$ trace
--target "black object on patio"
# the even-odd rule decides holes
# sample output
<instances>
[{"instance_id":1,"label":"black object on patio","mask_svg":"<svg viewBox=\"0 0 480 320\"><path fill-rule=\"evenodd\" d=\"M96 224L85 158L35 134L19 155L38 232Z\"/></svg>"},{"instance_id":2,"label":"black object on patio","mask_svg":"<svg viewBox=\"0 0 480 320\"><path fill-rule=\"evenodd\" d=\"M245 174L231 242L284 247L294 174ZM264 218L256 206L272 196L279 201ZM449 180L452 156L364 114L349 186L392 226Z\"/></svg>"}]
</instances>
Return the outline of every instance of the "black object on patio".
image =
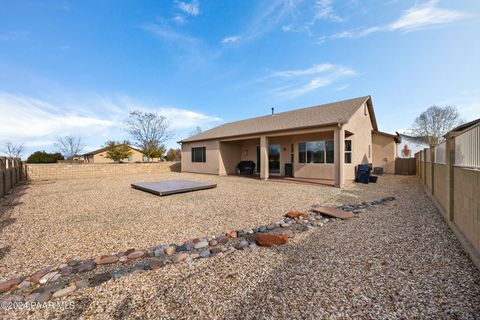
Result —
<instances>
[{"instance_id":1,"label":"black object on patio","mask_svg":"<svg viewBox=\"0 0 480 320\"><path fill-rule=\"evenodd\" d=\"M359 164L357 167L356 177L355 181L358 182L362 183L367 184L369 183L370 177L371 165L369 164Z\"/></svg>"},{"instance_id":2,"label":"black object on patio","mask_svg":"<svg viewBox=\"0 0 480 320\"><path fill-rule=\"evenodd\" d=\"M288 177L294 177L293 172L293 164L291 163L286 163L285 166L285 176Z\"/></svg>"},{"instance_id":3,"label":"black object on patio","mask_svg":"<svg viewBox=\"0 0 480 320\"><path fill-rule=\"evenodd\" d=\"M186 180L164 180L166 181L152 182L143 182L131 184L133 188L161 196L176 194L213 188L217 186L216 184L212 184L201 182Z\"/></svg>"},{"instance_id":4,"label":"black object on patio","mask_svg":"<svg viewBox=\"0 0 480 320\"><path fill-rule=\"evenodd\" d=\"M252 161L242 161L237 164L237 174L245 174L252 175L254 172L255 167L255 163Z\"/></svg>"}]
</instances>

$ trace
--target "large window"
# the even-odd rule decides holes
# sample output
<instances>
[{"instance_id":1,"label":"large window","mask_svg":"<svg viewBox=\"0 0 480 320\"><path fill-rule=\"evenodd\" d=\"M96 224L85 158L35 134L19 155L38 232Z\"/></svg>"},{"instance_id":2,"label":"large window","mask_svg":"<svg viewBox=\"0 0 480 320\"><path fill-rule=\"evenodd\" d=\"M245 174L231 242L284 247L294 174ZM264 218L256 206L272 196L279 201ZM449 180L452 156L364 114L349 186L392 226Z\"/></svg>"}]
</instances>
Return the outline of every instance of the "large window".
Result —
<instances>
[{"instance_id":1,"label":"large window","mask_svg":"<svg viewBox=\"0 0 480 320\"><path fill-rule=\"evenodd\" d=\"M334 163L334 140L328 140L326 141L319 141L305 142L299 143L299 163ZM345 140L345 163L352 163L352 140Z\"/></svg>"},{"instance_id":2,"label":"large window","mask_svg":"<svg viewBox=\"0 0 480 320\"><path fill-rule=\"evenodd\" d=\"M299 163L334 163L334 146L333 141L312 141L310 142L305 142L299 143Z\"/></svg>"},{"instance_id":3,"label":"large window","mask_svg":"<svg viewBox=\"0 0 480 320\"><path fill-rule=\"evenodd\" d=\"M206 162L206 147L195 147L191 148L191 161L194 162Z\"/></svg>"},{"instance_id":4,"label":"large window","mask_svg":"<svg viewBox=\"0 0 480 320\"><path fill-rule=\"evenodd\" d=\"M350 140L345 140L345 157L344 161L345 163L350 164L352 163L352 141Z\"/></svg>"}]
</instances>

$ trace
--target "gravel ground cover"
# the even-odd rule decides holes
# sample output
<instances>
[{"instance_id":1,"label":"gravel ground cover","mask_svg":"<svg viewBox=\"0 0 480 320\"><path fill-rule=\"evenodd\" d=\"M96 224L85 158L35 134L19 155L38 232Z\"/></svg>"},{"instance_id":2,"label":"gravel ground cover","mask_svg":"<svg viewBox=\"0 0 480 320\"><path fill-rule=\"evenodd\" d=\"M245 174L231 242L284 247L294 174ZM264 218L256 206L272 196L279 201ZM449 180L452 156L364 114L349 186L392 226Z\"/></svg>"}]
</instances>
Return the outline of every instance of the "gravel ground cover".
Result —
<instances>
[{"instance_id":1,"label":"gravel ground cover","mask_svg":"<svg viewBox=\"0 0 480 320\"><path fill-rule=\"evenodd\" d=\"M360 214L359 218L331 223L296 236L287 245L266 249L257 247L182 264L170 265L158 270L135 274L105 283L100 286L77 291L62 301L74 303L74 309L47 308L37 311L9 311L4 314L9 317L98 318L101 312L104 318L196 318L230 319L378 318L478 318L480 314L480 273L467 258L458 242L448 228L414 177L381 177L378 184L356 185L342 192L334 188L311 186L273 183L234 178L209 177L192 175L192 178L218 179L219 189L222 183L235 185L229 195L237 195L241 184L246 190L255 189L258 202L254 201L251 209L269 216L263 220L247 210L245 218L216 213L224 219L231 219L242 226L226 226L218 219L209 222L221 228L216 230L193 227L197 220L177 224L178 228L188 226L193 229L176 231L188 235L181 240L229 229L252 227L277 220L293 206L305 210L316 204L352 204L394 195L396 200ZM20 199L21 204L11 208L8 219L14 220L2 230L2 242L6 230L17 223L20 212L14 212L28 201L24 198L37 186L33 186ZM236 197L226 200L230 206L249 206L235 201ZM18 252L11 248L2 261L12 254ZM276 212L268 214L267 204ZM12 265L20 269L22 260ZM149 226L159 232L162 226ZM168 217L177 222L176 213ZM64 238L63 245L68 246L69 238ZM29 258L21 270L26 271ZM260 219L261 223L254 223L251 219ZM164 237L155 243L167 241ZM14 248L14 240L9 243ZM286 193L279 194L284 188Z\"/></svg>"},{"instance_id":2,"label":"gravel ground cover","mask_svg":"<svg viewBox=\"0 0 480 320\"><path fill-rule=\"evenodd\" d=\"M242 228L249 228L279 220L289 209L308 210L314 202L322 202L337 196L340 190L330 187L268 182L245 178L179 173L165 173L154 175L139 175L107 178L46 181L35 182L16 189L15 194L0 203L0 209L3 228L0 233L0 278L11 278L35 271L50 264L59 264L71 259L84 259L103 254L112 254L131 248L146 248L163 243L178 243L191 238ZM164 179L188 179L215 183L219 186L214 189L161 197L131 188L131 182L154 181Z\"/></svg>"}]
</instances>

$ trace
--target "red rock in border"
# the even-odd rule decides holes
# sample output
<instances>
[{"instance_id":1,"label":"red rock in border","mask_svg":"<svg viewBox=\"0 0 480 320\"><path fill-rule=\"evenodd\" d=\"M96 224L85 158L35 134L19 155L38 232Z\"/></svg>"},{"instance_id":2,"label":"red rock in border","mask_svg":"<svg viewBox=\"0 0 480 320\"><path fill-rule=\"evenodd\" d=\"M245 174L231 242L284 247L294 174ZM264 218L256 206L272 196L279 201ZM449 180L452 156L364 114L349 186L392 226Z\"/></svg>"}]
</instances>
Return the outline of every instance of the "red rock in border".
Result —
<instances>
[{"instance_id":1,"label":"red rock in border","mask_svg":"<svg viewBox=\"0 0 480 320\"><path fill-rule=\"evenodd\" d=\"M15 286L16 286L22 282L22 279L18 278L14 278L0 283L0 293L2 293L8 291Z\"/></svg>"},{"instance_id":2,"label":"red rock in border","mask_svg":"<svg viewBox=\"0 0 480 320\"><path fill-rule=\"evenodd\" d=\"M36 272L32 275L30 280L35 283L39 283L40 278L41 278L48 273L54 269L54 267L52 266L50 266Z\"/></svg>"},{"instance_id":3,"label":"red rock in border","mask_svg":"<svg viewBox=\"0 0 480 320\"><path fill-rule=\"evenodd\" d=\"M164 265L165 267L165 262L161 260L157 259L152 259L150 262L152 270L156 270L163 267Z\"/></svg>"},{"instance_id":4,"label":"red rock in border","mask_svg":"<svg viewBox=\"0 0 480 320\"><path fill-rule=\"evenodd\" d=\"M137 250L139 251L135 251L127 255L128 259L137 259L145 256L145 251Z\"/></svg>"},{"instance_id":5,"label":"red rock in border","mask_svg":"<svg viewBox=\"0 0 480 320\"><path fill-rule=\"evenodd\" d=\"M308 213L301 212L297 211L299 210L293 209L291 211L286 214L286 216L293 219L298 218L304 216L308 215L306 214Z\"/></svg>"},{"instance_id":6,"label":"red rock in border","mask_svg":"<svg viewBox=\"0 0 480 320\"><path fill-rule=\"evenodd\" d=\"M237 232L235 231L231 231L229 234L230 238L235 239L237 238Z\"/></svg>"},{"instance_id":7,"label":"red rock in border","mask_svg":"<svg viewBox=\"0 0 480 320\"><path fill-rule=\"evenodd\" d=\"M288 243L288 236L283 234L257 234L255 238L255 240L258 244L259 246L266 247L270 247L274 245L282 245Z\"/></svg>"},{"instance_id":8,"label":"red rock in border","mask_svg":"<svg viewBox=\"0 0 480 320\"><path fill-rule=\"evenodd\" d=\"M132 248L130 249L129 249L126 251L125 251L124 255L128 256L130 254L136 251L136 249Z\"/></svg>"},{"instance_id":9,"label":"red rock in border","mask_svg":"<svg viewBox=\"0 0 480 320\"><path fill-rule=\"evenodd\" d=\"M116 262L119 260L118 256L114 255L103 255L101 256L100 256L95 259L95 263L99 264L98 265L115 263Z\"/></svg>"}]
</instances>

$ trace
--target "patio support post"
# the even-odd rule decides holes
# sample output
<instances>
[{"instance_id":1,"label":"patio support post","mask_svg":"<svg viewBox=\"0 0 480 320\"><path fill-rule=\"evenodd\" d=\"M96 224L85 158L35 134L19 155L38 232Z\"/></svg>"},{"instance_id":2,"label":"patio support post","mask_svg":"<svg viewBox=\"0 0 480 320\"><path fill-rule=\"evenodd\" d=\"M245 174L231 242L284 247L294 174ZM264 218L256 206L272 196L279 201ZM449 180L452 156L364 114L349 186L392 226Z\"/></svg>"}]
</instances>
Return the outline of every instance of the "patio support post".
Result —
<instances>
[{"instance_id":1,"label":"patio support post","mask_svg":"<svg viewBox=\"0 0 480 320\"><path fill-rule=\"evenodd\" d=\"M335 173L335 186L341 188L344 184L344 160L345 130L341 127L334 130L334 151Z\"/></svg>"},{"instance_id":2,"label":"patio support post","mask_svg":"<svg viewBox=\"0 0 480 320\"><path fill-rule=\"evenodd\" d=\"M266 136L261 136L260 139L260 178L263 180L267 180L269 177L269 167L268 154L268 137Z\"/></svg>"}]
</instances>

